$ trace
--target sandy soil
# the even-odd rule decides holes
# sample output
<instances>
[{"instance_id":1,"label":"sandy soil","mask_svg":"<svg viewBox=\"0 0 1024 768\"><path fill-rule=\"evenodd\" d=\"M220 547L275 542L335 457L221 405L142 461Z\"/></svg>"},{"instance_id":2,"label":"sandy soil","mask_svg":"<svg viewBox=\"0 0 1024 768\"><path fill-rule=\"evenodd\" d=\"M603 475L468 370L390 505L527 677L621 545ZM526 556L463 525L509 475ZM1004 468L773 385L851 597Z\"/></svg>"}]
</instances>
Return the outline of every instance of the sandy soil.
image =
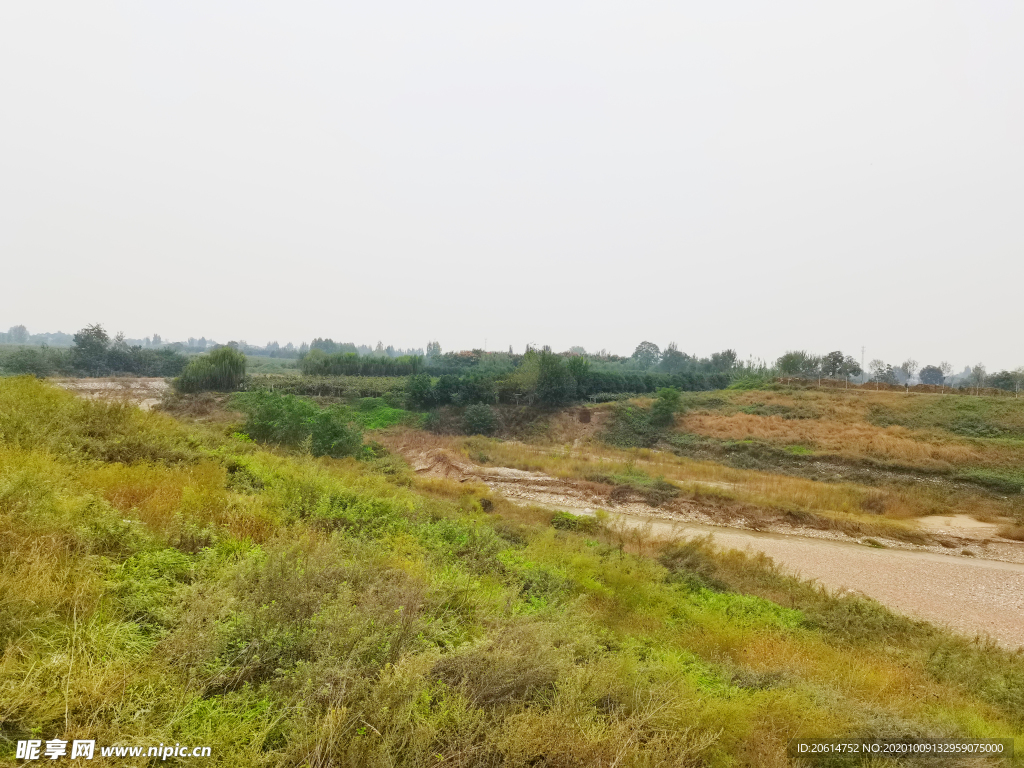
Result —
<instances>
[{"instance_id":1,"label":"sandy soil","mask_svg":"<svg viewBox=\"0 0 1024 768\"><path fill-rule=\"evenodd\" d=\"M80 396L92 399L101 399L131 402L143 410L149 410L159 403L163 395L169 388L168 382L161 378L112 378L57 379L53 383Z\"/></svg>"},{"instance_id":2,"label":"sandy soil","mask_svg":"<svg viewBox=\"0 0 1024 768\"><path fill-rule=\"evenodd\" d=\"M612 503L562 480L540 473L504 468L477 466L443 449L434 449L409 457L414 469L421 474L482 482L514 502L543 506L591 516L598 507L614 514L619 525L646 529L655 537L685 537L711 534L718 546L763 553L804 578L813 579L831 589L861 593L907 615L944 625L966 635L988 635L1007 647L1024 647L1024 546L1008 541L977 543L963 550L974 557L950 555L940 546L918 546L884 540L881 548L832 532L794 528L760 531L723 526L713 510L687 501L656 510L642 503ZM936 529L947 532L987 525L960 514Z\"/></svg>"}]
</instances>

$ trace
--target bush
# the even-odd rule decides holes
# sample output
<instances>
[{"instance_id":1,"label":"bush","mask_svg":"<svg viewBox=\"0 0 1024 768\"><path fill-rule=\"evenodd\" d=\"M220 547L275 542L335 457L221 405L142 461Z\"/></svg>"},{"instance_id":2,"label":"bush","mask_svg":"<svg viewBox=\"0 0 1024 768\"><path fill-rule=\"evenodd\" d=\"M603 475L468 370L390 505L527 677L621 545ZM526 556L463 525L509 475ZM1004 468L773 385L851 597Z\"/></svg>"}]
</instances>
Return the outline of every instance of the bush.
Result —
<instances>
[{"instance_id":1,"label":"bush","mask_svg":"<svg viewBox=\"0 0 1024 768\"><path fill-rule=\"evenodd\" d=\"M312 455L337 457L354 455L360 452L362 445L362 430L355 422L353 413L345 406L333 405L322 409L310 400L290 395L281 395L273 392L259 391L235 396L234 403L247 414L246 433L255 440L296 447L309 440Z\"/></svg>"},{"instance_id":2,"label":"bush","mask_svg":"<svg viewBox=\"0 0 1024 768\"><path fill-rule=\"evenodd\" d=\"M680 409L681 393L677 388L667 387L658 390L657 398L650 411L650 421L652 425L659 427L667 427L673 424L675 415Z\"/></svg>"},{"instance_id":3,"label":"bush","mask_svg":"<svg viewBox=\"0 0 1024 768\"><path fill-rule=\"evenodd\" d=\"M580 516L567 512L555 512L551 520L551 526L557 529L585 533L592 533L596 532L599 526L597 519L589 516Z\"/></svg>"},{"instance_id":4,"label":"bush","mask_svg":"<svg viewBox=\"0 0 1024 768\"><path fill-rule=\"evenodd\" d=\"M406 383L406 391L408 399L410 405L423 408L429 407L432 402L432 388L430 375L424 374L418 374L409 377Z\"/></svg>"},{"instance_id":5,"label":"bush","mask_svg":"<svg viewBox=\"0 0 1024 768\"><path fill-rule=\"evenodd\" d=\"M491 435L495 430L497 425L493 409L490 406L482 404L468 406L465 410L463 418L464 422L464 427L467 434Z\"/></svg>"},{"instance_id":6,"label":"bush","mask_svg":"<svg viewBox=\"0 0 1024 768\"><path fill-rule=\"evenodd\" d=\"M244 354L229 347L223 347L208 354L199 356L191 360L173 384L178 391L189 393L211 390L222 391L233 391L238 389L245 375L246 359Z\"/></svg>"}]
</instances>

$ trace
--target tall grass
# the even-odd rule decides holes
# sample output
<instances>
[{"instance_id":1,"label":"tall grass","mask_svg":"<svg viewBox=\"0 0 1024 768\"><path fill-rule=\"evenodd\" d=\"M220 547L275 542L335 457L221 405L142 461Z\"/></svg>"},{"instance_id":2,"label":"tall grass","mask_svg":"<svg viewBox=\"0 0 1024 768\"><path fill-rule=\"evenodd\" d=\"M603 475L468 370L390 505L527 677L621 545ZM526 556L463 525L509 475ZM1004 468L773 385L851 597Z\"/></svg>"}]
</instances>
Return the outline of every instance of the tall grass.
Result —
<instances>
[{"instance_id":1,"label":"tall grass","mask_svg":"<svg viewBox=\"0 0 1024 768\"><path fill-rule=\"evenodd\" d=\"M244 354L230 347L222 347L207 354L194 357L174 381L175 388L180 392L191 393L202 391L234 391L239 387L245 376L246 368L246 358Z\"/></svg>"},{"instance_id":2,"label":"tall grass","mask_svg":"<svg viewBox=\"0 0 1024 768\"><path fill-rule=\"evenodd\" d=\"M758 562L705 549L667 553L662 562L635 554L609 530L571 533L548 526L552 514L492 499L483 513L479 489L441 480L425 494L353 460L284 456L209 433L197 433L159 415L117 410L22 379L0 382L0 760L13 760L13 740L30 737L95 739L106 744L200 743L212 747L211 765L363 766L784 765L788 738L817 735L911 735L1022 736L1021 656L966 643L933 628L910 626L866 600L832 601ZM126 440L137 447L131 456L111 447Z\"/></svg>"}]
</instances>

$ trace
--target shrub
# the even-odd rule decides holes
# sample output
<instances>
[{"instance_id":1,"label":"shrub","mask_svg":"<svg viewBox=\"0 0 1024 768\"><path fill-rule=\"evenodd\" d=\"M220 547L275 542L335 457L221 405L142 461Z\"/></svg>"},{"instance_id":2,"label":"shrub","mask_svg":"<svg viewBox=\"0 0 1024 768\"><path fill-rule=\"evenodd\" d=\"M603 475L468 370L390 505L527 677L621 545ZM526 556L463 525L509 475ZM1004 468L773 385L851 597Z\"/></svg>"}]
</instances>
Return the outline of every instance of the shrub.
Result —
<instances>
[{"instance_id":1,"label":"shrub","mask_svg":"<svg viewBox=\"0 0 1024 768\"><path fill-rule=\"evenodd\" d=\"M229 347L223 347L208 354L199 356L190 361L181 374L174 382L175 388L182 392L190 393L209 390L226 391L233 391L238 389L245 375L246 359L244 354Z\"/></svg>"},{"instance_id":2,"label":"shrub","mask_svg":"<svg viewBox=\"0 0 1024 768\"><path fill-rule=\"evenodd\" d=\"M409 377L406 383L406 391L410 405L423 408L428 407L432 402L432 389L430 376L426 374L419 374Z\"/></svg>"},{"instance_id":3,"label":"shrub","mask_svg":"<svg viewBox=\"0 0 1024 768\"><path fill-rule=\"evenodd\" d=\"M490 406L482 404L468 406L464 412L464 427L467 434L476 435L474 434L488 435L493 433L496 428L496 421L493 409Z\"/></svg>"},{"instance_id":4,"label":"shrub","mask_svg":"<svg viewBox=\"0 0 1024 768\"><path fill-rule=\"evenodd\" d=\"M650 421L652 425L659 427L667 427L673 424L675 415L680 409L681 392L677 389L672 387L658 389L657 398L650 411Z\"/></svg>"},{"instance_id":5,"label":"shrub","mask_svg":"<svg viewBox=\"0 0 1024 768\"><path fill-rule=\"evenodd\" d=\"M567 512L556 512L551 519L551 526L557 529L562 530L574 531L584 533L594 533L598 528L598 519L587 516L580 516Z\"/></svg>"},{"instance_id":6,"label":"shrub","mask_svg":"<svg viewBox=\"0 0 1024 768\"><path fill-rule=\"evenodd\" d=\"M235 396L234 403L247 414L246 433L255 440L296 447L308 439L312 455L337 457L355 455L362 449L362 430L354 421L354 416L349 409L339 405L332 405L322 409L310 400L291 395L281 395L273 392L259 391Z\"/></svg>"}]
</instances>

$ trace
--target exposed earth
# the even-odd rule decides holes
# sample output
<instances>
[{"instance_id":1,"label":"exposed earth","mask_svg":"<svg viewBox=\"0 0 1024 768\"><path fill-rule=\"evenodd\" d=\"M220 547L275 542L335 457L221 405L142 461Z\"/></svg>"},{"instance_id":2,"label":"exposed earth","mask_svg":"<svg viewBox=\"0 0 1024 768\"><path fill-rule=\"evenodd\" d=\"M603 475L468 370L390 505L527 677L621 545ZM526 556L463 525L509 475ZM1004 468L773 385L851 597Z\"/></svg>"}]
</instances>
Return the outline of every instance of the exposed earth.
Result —
<instances>
[{"instance_id":1,"label":"exposed earth","mask_svg":"<svg viewBox=\"0 0 1024 768\"><path fill-rule=\"evenodd\" d=\"M535 505L592 516L599 507L613 514L616 523L627 528L643 528L652 536L664 538L712 535L715 543L724 548L762 552L787 569L834 590L860 593L902 613L948 627L967 635L987 635L1009 648L1024 648L1024 544L994 538L992 524L981 523L963 514L924 520L924 529L954 536L962 535L958 557L940 545L914 545L896 541L858 540L836 532L775 525L773 530L752 530L723 525L715 516L715 510L689 501L677 501L656 510L639 501L612 502L564 480L536 472L476 465L441 448L406 456L417 473L483 483L515 503Z\"/></svg>"},{"instance_id":2,"label":"exposed earth","mask_svg":"<svg viewBox=\"0 0 1024 768\"><path fill-rule=\"evenodd\" d=\"M164 378L111 377L107 378L53 379L54 384L86 398L128 402L136 405L143 410L150 410L160 402L164 394L169 390L170 386Z\"/></svg>"}]
</instances>

